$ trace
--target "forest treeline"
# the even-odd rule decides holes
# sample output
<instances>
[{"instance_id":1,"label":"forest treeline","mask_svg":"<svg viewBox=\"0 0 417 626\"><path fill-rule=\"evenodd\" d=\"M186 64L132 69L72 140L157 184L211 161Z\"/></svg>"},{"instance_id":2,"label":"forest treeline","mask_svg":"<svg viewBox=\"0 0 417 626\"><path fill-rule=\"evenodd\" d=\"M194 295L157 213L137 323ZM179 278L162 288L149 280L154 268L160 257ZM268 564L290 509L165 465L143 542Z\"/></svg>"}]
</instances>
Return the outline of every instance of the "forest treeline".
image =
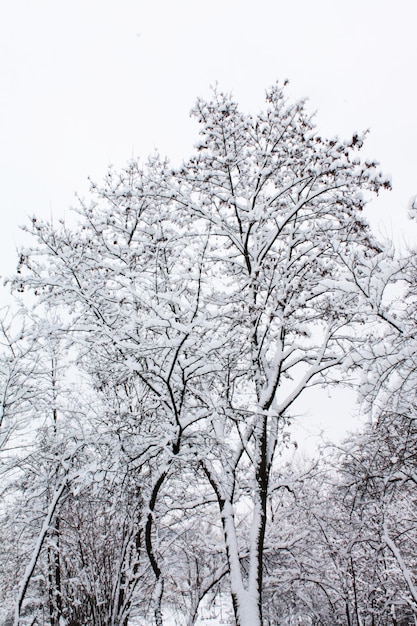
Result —
<instances>
[{"instance_id":1,"label":"forest treeline","mask_svg":"<svg viewBox=\"0 0 417 626\"><path fill-rule=\"evenodd\" d=\"M193 155L177 169L158 156L130 163L121 173L110 170L102 185L92 184L90 198L79 201L74 222L31 220L26 229L31 241L21 253L16 275L8 280L16 301L2 316L0 368L0 486L0 621L6 626L127 626L131 624L193 624L207 621L248 626L402 626L417 624L417 535L416 318L416 255L400 255L373 235L362 212L368 200L390 185L376 162L359 158L365 137L355 133L349 141L321 137L303 102L289 102L279 83L267 91L267 108L256 116L242 113L231 96L214 90L210 101L198 100L192 112L201 130ZM317 458L301 463L288 454L294 405L312 385L327 390L342 383L356 389L366 426L338 447L327 446Z\"/></svg>"}]
</instances>

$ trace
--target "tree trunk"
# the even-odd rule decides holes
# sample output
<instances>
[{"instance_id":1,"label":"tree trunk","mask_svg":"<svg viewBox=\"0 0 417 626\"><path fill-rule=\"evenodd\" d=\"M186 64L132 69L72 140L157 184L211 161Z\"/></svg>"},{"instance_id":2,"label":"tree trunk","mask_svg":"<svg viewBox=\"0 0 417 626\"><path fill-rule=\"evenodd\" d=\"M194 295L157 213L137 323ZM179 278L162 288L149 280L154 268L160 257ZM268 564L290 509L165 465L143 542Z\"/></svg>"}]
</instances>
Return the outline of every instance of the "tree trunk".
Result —
<instances>
[{"instance_id":1,"label":"tree trunk","mask_svg":"<svg viewBox=\"0 0 417 626\"><path fill-rule=\"evenodd\" d=\"M42 548L46 535L50 529L50 525L59 501L65 490L67 485L67 479L64 479L60 486L56 488L54 496L49 506L48 511L41 529L29 563L26 568L21 584L16 603L15 609L14 626L19 626L20 622L20 617L22 605L34 570Z\"/></svg>"},{"instance_id":2,"label":"tree trunk","mask_svg":"<svg viewBox=\"0 0 417 626\"><path fill-rule=\"evenodd\" d=\"M260 603L259 589L245 588L239 554L233 510L233 506L230 501L225 501L220 503L224 536L225 543L230 575L231 593L232 601L236 623L236 626L262 626L262 617Z\"/></svg>"},{"instance_id":3,"label":"tree trunk","mask_svg":"<svg viewBox=\"0 0 417 626\"><path fill-rule=\"evenodd\" d=\"M59 530L60 522L59 517L57 517L52 527L55 538L55 546L48 546L48 579L49 587L48 592L49 598L50 626L59 626L62 615L62 603L61 580L61 570L59 548Z\"/></svg>"}]
</instances>

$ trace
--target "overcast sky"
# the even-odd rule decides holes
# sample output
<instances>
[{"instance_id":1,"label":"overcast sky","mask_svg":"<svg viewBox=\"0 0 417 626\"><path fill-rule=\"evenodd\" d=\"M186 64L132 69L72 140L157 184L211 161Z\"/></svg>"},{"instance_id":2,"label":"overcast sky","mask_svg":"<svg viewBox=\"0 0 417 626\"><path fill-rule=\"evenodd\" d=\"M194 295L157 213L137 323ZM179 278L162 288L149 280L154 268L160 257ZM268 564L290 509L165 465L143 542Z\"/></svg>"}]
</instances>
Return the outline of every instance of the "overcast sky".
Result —
<instances>
[{"instance_id":1,"label":"overcast sky","mask_svg":"<svg viewBox=\"0 0 417 626\"><path fill-rule=\"evenodd\" d=\"M197 130L188 113L198 95L208 95L210 85L217 81L222 89L233 92L243 109L256 113L263 106L264 90L276 80L290 79L290 93L296 98L308 96L310 111L317 111L317 123L321 133L349 137L353 131L371 129L365 154L378 159L384 172L391 174L395 190L374 202L368 212L376 229L400 242L405 236L411 245L417 233L405 220L407 203L417 192L417 18L416 0L292 0L213 0L204 3L197 0L4 0L0 1L0 274L9 274L15 269L16 247L23 240L18 227L31 215L61 217L75 201L74 193L87 194L89 176L97 182L103 178L109 163L120 169L131 157L144 157L156 149L178 162L190 154ZM0 294L6 300L4 289Z\"/></svg>"}]
</instances>

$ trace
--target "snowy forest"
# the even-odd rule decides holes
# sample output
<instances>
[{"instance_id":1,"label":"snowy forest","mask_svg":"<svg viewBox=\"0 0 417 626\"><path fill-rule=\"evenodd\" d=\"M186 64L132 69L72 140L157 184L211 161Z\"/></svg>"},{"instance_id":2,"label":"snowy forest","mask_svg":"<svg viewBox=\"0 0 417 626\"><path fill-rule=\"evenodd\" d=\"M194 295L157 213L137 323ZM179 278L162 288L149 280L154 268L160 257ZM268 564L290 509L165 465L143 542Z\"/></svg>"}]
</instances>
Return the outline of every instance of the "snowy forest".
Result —
<instances>
[{"instance_id":1,"label":"snowy forest","mask_svg":"<svg viewBox=\"0 0 417 626\"><path fill-rule=\"evenodd\" d=\"M192 113L200 128L192 156L177 168L155 153L145 162L131 161L122 172L110 170L101 184L92 183L90 197L81 200L68 219L43 221L34 216L26 225L26 247L19 252L16 274L6 280L14 296L13 306L1 311L0 392L0 623L4 626L190 626L201 624L248 626L402 626L417 625L417 426L416 418L417 264L415 253L396 250L373 234L363 213L367 203L390 184L377 162L360 157L366 136L356 133L348 141L321 136L304 102L287 100L284 83L267 90L265 109L256 116L242 113L232 96L214 89L209 101L198 99ZM292 430L295 406L315 386L315 399L345 385L356 392L364 426L340 445L328 445L312 456L297 455ZM417 215L417 201L409 203L410 219Z\"/></svg>"}]
</instances>

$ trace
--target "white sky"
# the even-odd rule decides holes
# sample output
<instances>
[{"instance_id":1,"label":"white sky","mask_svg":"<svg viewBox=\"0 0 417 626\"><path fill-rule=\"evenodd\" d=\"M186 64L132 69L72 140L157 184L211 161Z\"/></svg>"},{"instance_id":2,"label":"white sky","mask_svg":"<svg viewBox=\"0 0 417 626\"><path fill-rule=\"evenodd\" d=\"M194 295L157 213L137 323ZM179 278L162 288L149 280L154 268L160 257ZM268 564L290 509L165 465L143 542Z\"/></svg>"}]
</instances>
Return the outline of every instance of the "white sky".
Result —
<instances>
[{"instance_id":1,"label":"white sky","mask_svg":"<svg viewBox=\"0 0 417 626\"><path fill-rule=\"evenodd\" d=\"M209 86L217 81L222 89L232 91L244 109L255 112L263 106L264 90L275 81L289 78L293 97L309 96L311 111L318 110L317 121L321 133L349 137L353 131L370 128L366 154L380 160L383 171L392 175L394 191L374 202L369 212L373 225L386 235L413 243L417 228L404 220L410 196L417 194L417 30L417 2L413 0L251 0L213 0L204 3L195 0L0 0L0 275L14 272L17 246L23 240L17 225L27 222L27 215L62 216L73 203L76 190L83 196L88 190L87 176L100 182L110 163L120 168L133 156L146 156L156 148L176 161L188 156L198 135L188 113L198 95L208 95ZM8 294L3 290L0 295L5 302Z\"/></svg>"}]
</instances>

